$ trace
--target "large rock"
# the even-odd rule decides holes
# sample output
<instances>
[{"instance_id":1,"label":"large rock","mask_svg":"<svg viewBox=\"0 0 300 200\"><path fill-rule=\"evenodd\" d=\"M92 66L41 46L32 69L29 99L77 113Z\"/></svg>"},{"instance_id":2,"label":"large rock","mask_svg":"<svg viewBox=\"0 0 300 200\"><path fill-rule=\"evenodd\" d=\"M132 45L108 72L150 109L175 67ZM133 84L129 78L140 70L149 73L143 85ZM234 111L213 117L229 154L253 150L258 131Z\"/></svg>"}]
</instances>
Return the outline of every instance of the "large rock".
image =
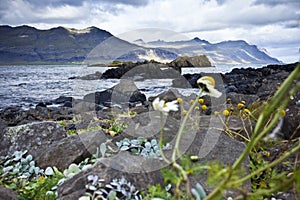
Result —
<instances>
[{"instance_id":1,"label":"large rock","mask_svg":"<svg viewBox=\"0 0 300 200\"><path fill-rule=\"evenodd\" d=\"M38 156L42 149L46 150L53 142L58 141L66 137L67 137L66 133L62 126L55 122L46 121L44 122L35 122L23 125L13 127L9 127L2 131L2 133L0 136L0 145L1 143L0 156L4 156L17 150L20 151L28 150L34 157Z\"/></svg>"},{"instance_id":2,"label":"large rock","mask_svg":"<svg viewBox=\"0 0 300 200\"><path fill-rule=\"evenodd\" d=\"M51 108L46 106L47 105L40 106L43 104L39 103L35 108L32 108L28 110L24 110L24 109L18 106L15 106L9 107L5 109L0 112L0 125L5 126L3 127L10 126L14 126L21 125L34 122L49 120L68 120L72 119L73 115L73 111L71 108L65 107L55 107Z\"/></svg>"},{"instance_id":3,"label":"large rock","mask_svg":"<svg viewBox=\"0 0 300 200\"><path fill-rule=\"evenodd\" d=\"M83 99L88 102L99 104L103 104L107 102L112 102L112 104L127 104L130 102L139 102L144 103L146 100L146 96L138 90L137 86L135 84L132 80L121 79L119 84L109 89L99 92L97 92L85 95Z\"/></svg>"},{"instance_id":4,"label":"large rock","mask_svg":"<svg viewBox=\"0 0 300 200\"><path fill-rule=\"evenodd\" d=\"M54 142L46 148L39 149L38 154L35 158L37 165L41 167L41 168L45 168L49 166L56 166L58 169L63 170L67 168L72 163L79 163L89 156L90 158L92 154L96 153L96 148L100 146L100 144L105 142L108 138L104 131L100 130L99 131L89 132L78 135L73 135Z\"/></svg>"},{"instance_id":5,"label":"large rock","mask_svg":"<svg viewBox=\"0 0 300 200\"><path fill-rule=\"evenodd\" d=\"M181 71L179 67L168 66L168 65L158 63L154 62L146 62L148 63L136 64L127 64L117 68L111 69L108 70L103 73L102 78L118 78L118 79L122 78L139 80L144 79L156 79L175 78L179 76L180 76Z\"/></svg>"},{"instance_id":6,"label":"large rock","mask_svg":"<svg viewBox=\"0 0 300 200\"><path fill-rule=\"evenodd\" d=\"M15 192L10 189L0 186L0 200L18 200L18 198Z\"/></svg>"},{"instance_id":7,"label":"large rock","mask_svg":"<svg viewBox=\"0 0 300 200\"><path fill-rule=\"evenodd\" d=\"M102 73L98 71L96 71L96 72L92 74L88 74L83 76L74 77L70 77L69 79L73 79L88 80L97 80L101 78L102 77Z\"/></svg>"},{"instance_id":8,"label":"large rock","mask_svg":"<svg viewBox=\"0 0 300 200\"><path fill-rule=\"evenodd\" d=\"M85 185L87 182L87 175L97 175L108 183L114 179L119 179L123 177L125 178L135 186L137 190L142 190L147 188L149 184L163 184L163 179L159 172L160 171L153 172L143 173L135 173L135 169L138 172L141 168L142 163L142 159L138 157L133 157L128 154L123 152L118 156L113 159L103 158L96 164L91 168L86 171L83 171L73 177L58 188L59 199L64 200L77 199L85 193ZM127 159L130 157L132 159Z\"/></svg>"},{"instance_id":9,"label":"large rock","mask_svg":"<svg viewBox=\"0 0 300 200\"><path fill-rule=\"evenodd\" d=\"M13 126L24 123L24 121L26 121L25 123L29 121L33 121L35 120L33 116L29 116L27 112L20 107L18 106L11 106L13 107L9 107L1 111L0 116L0 123L5 126Z\"/></svg>"},{"instance_id":10,"label":"large rock","mask_svg":"<svg viewBox=\"0 0 300 200\"><path fill-rule=\"evenodd\" d=\"M203 55L199 55L201 56L187 57L189 56L180 57L176 59L170 63L168 65L172 67L178 68L185 67L211 67L211 64L207 56Z\"/></svg>"}]
</instances>

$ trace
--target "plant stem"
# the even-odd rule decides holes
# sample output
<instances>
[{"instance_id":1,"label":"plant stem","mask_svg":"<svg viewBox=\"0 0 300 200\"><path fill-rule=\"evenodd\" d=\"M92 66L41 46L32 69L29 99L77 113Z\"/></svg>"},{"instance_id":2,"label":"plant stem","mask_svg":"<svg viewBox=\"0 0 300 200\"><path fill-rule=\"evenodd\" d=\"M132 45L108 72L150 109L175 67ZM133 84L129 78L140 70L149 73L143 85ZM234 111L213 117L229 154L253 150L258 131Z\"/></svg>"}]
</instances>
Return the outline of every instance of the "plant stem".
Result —
<instances>
[{"instance_id":1,"label":"plant stem","mask_svg":"<svg viewBox=\"0 0 300 200\"><path fill-rule=\"evenodd\" d=\"M172 163L165 157L165 156L163 152L163 148L162 150L163 144L163 131L164 133L163 126L163 114L164 113L160 112L160 139L159 141L160 153L164 161L168 164Z\"/></svg>"},{"instance_id":2,"label":"plant stem","mask_svg":"<svg viewBox=\"0 0 300 200\"><path fill-rule=\"evenodd\" d=\"M292 88L294 81L300 78L300 64L298 64L294 70L289 76L283 83L278 91L277 91L259 117L255 128L250 141L243 152L233 165L231 170L236 170L240 165L244 159L249 153L251 150L266 134L271 131L278 121L280 115L281 109L284 109L289 101L289 97L296 93L300 88L300 83L298 82L295 87ZM291 154L299 150L300 148L300 144L293 149L265 167L256 171L253 173L243 178L238 181L234 182L234 184L238 183L242 183L250 178L254 175L259 173L270 167L271 167L283 161L287 157ZM218 187L213 190L205 199L210 200L216 198L217 195L221 193L223 187L228 183L228 179L221 182ZM268 125L268 121L272 116L276 112L274 117Z\"/></svg>"},{"instance_id":3,"label":"plant stem","mask_svg":"<svg viewBox=\"0 0 300 200\"><path fill-rule=\"evenodd\" d=\"M275 116L273 120L271 122L259 135L254 138L252 137L252 138L248 144L247 144L246 148L240 156L235 162L232 167L233 169L237 169L246 156L248 155L251 150L260 139L266 134L272 130L272 129L276 124L280 116L280 115L279 111Z\"/></svg>"},{"instance_id":4,"label":"plant stem","mask_svg":"<svg viewBox=\"0 0 300 200\"><path fill-rule=\"evenodd\" d=\"M262 137L266 134L271 131L271 130L276 124L280 116L280 111L278 108L284 109L289 101L289 97L298 91L300 87L300 83L298 82L296 86L292 89L290 90L291 87L294 81L295 80L300 77L300 64L298 64L296 68L291 74L284 82L281 87L275 94L272 98L270 102L259 117L259 118L250 141L242 154L233 165L233 169L236 169L241 163L244 159L249 153L250 151ZM268 126L266 128L265 125L266 121L270 118L274 111L277 112L274 118ZM272 105L276 103L276 106ZM262 130L260 129L265 128Z\"/></svg>"},{"instance_id":5,"label":"plant stem","mask_svg":"<svg viewBox=\"0 0 300 200\"><path fill-rule=\"evenodd\" d=\"M176 160L176 152L179 152L179 145L182 135L184 131L184 130L187 120L194 109L198 103L198 100L202 94L203 90L201 88L200 91L198 95L192 105L187 112L185 116L178 132L177 138L176 139L174 148L172 156L172 162L174 163Z\"/></svg>"},{"instance_id":6,"label":"plant stem","mask_svg":"<svg viewBox=\"0 0 300 200\"><path fill-rule=\"evenodd\" d=\"M239 179L239 180L232 183L234 185L242 183L246 181L252 177L258 174L259 174L265 170L272 167L277 165L292 154L295 153L300 150L300 144L298 144L298 145L289 151L285 152L285 154L284 155L280 157L276 160L270 163L264 167L259 169L248 175L243 178Z\"/></svg>"},{"instance_id":7,"label":"plant stem","mask_svg":"<svg viewBox=\"0 0 300 200\"><path fill-rule=\"evenodd\" d=\"M300 77L300 64L298 64L294 70L289 76L282 84L280 88L275 94L270 101L270 102L266 107L264 110L263 114L259 116L254 132L255 133L257 134L262 129L264 124L265 124L266 120L268 120L273 111L277 109L281 104L283 99L285 99L288 95L290 89L294 81Z\"/></svg>"}]
</instances>

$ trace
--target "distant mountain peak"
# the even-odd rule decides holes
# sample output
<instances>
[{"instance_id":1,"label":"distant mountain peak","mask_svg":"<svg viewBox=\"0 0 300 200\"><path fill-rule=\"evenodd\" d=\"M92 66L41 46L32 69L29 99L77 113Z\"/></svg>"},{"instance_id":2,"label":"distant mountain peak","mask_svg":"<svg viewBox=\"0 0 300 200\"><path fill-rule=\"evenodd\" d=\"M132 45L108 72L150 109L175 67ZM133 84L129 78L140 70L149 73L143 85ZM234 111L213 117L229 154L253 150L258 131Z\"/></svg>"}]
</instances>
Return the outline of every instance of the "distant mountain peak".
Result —
<instances>
[{"instance_id":1,"label":"distant mountain peak","mask_svg":"<svg viewBox=\"0 0 300 200\"><path fill-rule=\"evenodd\" d=\"M83 62L89 55L92 59L100 57L94 56L91 52L95 47L105 41L112 46L113 51L106 52L108 59L122 58L122 61L129 61L127 60L138 61L144 59L154 59L173 60L177 57L182 56L191 56L206 55L213 64L230 64L253 63L262 64L281 63L275 58L273 58L267 54L266 50L263 50L254 45L250 45L245 40L225 41L218 43L211 43L197 37L188 40L172 41L159 40L146 42L141 39L137 39L132 43L119 39L106 31L95 27L90 27L83 29L78 29L63 27L62 26L46 30L40 30L26 25L13 27L2 25L0 28L0 63L50 62ZM114 40L107 40L109 38Z\"/></svg>"},{"instance_id":2,"label":"distant mountain peak","mask_svg":"<svg viewBox=\"0 0 300 200\"><path fill-rule=\"evenodd\" d=\"M136 39L138 40L134 40L133 43L139 45L145 45L146 44L143 39Z\"/></svg>"},{"instance_id":3,"label":"distant mountain peak","mask_svg":"<svg viewBox=\"0 0 300 200\"><path fill-rule=\"evenodd\" d=\"M206 43L210 43L208 41L200 39L201 38L196 37L192 39L192 41L197 42Z\"/></svg>"}]
</instances>

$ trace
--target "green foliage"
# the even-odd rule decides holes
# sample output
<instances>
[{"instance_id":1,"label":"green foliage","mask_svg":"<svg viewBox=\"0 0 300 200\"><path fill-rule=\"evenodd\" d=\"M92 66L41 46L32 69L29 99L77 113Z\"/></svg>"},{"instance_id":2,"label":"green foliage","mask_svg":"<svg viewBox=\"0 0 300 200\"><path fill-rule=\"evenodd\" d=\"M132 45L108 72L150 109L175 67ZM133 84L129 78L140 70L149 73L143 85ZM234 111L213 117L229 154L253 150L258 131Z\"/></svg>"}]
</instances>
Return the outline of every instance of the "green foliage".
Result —
<instances>
[{"instance_id":1,"label":"green foliage","mask_svg":"<svg viewBox=\"0 0 300 200\"><path fill-rule=\"evenodd\" d=\"M169 184L176 185L180 180L180 178L177 172L172 169L168 168L163 168L162 167L161 172L164 178L164 182L166 185Z\"/></svg>"},{"instance_id":2,"label":"green foliage","mask_svg":"<svg viewBox=\"0 0 300 200\"><path fill-rule=\"evenodd\" d=\"M148 193L146 197L143 199L148 200L152 200L154 198L161 198L165 200L174 200L174 196L165 188L162 188L160 184L156 184L158 185L152 185L148 187Z\"/></svg>"},{"instance_id":3,"label":"green foliage","mask_svg":"<svg viewBox=\"0 0 300 200\"><path fill-rule=\"evenodd\" d=\"M67 125L65 121L62 120L58 122L65 130L67 126Z\"/></svg>"},{"instance_id":4,"label":"green foliage","mask_svg":"<svg viewBox=\"0 0 300 200\"><path fill-rule=\"evenodd\" d=\"M156 139L153 139L149 141L147 139L140 137L139 138L130 140L131 139L126 138L118 142L116 142L116 144L120 150L121 151L128 151L134 154L140 155L144 157L151 158L158 158L161 156L160 152L160 148L158 143Z\"/></svg>"},{"instance_id":5,"label":"green foliage","mask_svg":"<svg viewBox=\"0 0 300 200\"><path fill-rule=\"evenodd\" d=\"M100 126L97 126L93 127L89 127L85 129L81 129L77 131L76 132L75 130L76 134L80 134L88 132L90 132L102 129L102 127Z\"/></svg>"},{"instance_id":6,"label":"green foliage","mask_svg":"<svg viewBox=\"0 0 300 200\"><path fill-rule=\"evenodd\" d=\"M32 155L28 154L27 155L27 151L16 151L11 155L9 155L1 159L0 164L0 174L1 180L0 185L2 185L14 190L17 190L18 194L23 192L23 188L29 185L30 181L35 181L39 179L43 172L43 170L36 166L35 167L35 162L33 159Z\"/></svg>"},{"instance_id":7,"label":"green foliage","mask_svg":"<svg viewBox=\"0 0 300 200\"><path fill-rule=\"evenodd\" d=\"M70 129L72 130L68 130L67 133L69 135L78 135L78 132L76 130Z\"/></svg>"},{"instance_id":8,"label":"green foliage","mask_svg":"<svg viewBox=\"0 0 300 200\"><path fill-rule=\"evenodd\" d=\"M295 184L297 186L295 186L297 194L298 194L299 197L300 195L300 169L296 169L298 170L294 170Z\"/></svg>"},{"instance_id":9,"label":"green foliage","mask_svg":"<svg viewBox=\"0 0 300 200\"><path fill-rule=\"evenodd\" d=\"M260 174L256 175L251 178L252 186L253 191L256 191L258 189L265 189L269 187L269 182L270 180L276 173L273 169L269 168L266 170L265 170ZM251 152L250 155L250 169L251 171L255 171L259 169L268 165L268 162L263 159L261 154L260 154L256 152Z\"/></svg>"},{"instance_id":10,"label":"green foliage","mask_svg":"<svg viewBox=\"0 0 300 200\"><path fill-rule=\"evenodd\" d=\"M1 180L0 185L7 187L17 192L19 199L24 200L30 199L35 200L45 199L46 200L56 199L56 195L54 193L51 195L46 195L46 193L54 187L63 176L64 175L55 168L50 170L47 167L46 171L36 166L32 156L25 151L16 151L11 155L9 155L1 159L0 164L0 172Z\"/></svg>"},{"instance_id":11,"label":"green foliage","mask_svg":"<svg viewBox=\"0 0 300 200\"><path fill-rule=\"evenodd\" d=\"M88 183L85 187L86 188L86 192L84 196L90 197L91 200L103 199L104 200L117 200L121 199L128 200L134 199L135 200L142 200L142 196L138 190L136 190L134 185L133 185L124 178L112 180L110 183L106 184L104 179L100 179L97 175L90 175L87 177Z\"/></svg>"},{"instance_id":12,"label":"green foliage","mask_svg":"<svg viewBox=\"0 0 300 200\"><path fill-rule=\"evenodd\" d=\"M108 128L105 128L107 133L108 133L112 136L114 136L121 133L127 128L128 124L115 119L106 119L101 121L104 123L105 123Z\"/></svg>"},{"instance_id":13,"label":"green foliage","mask_svg":"<svg viewBox=\"0 0 300 200\"><path fill-rule=\"evenodd\" d=\"M120 66L126 63L121 61L116 60L114 61L110 64L107 66L111 67Z\"/></svg>"},{"instance_id":14,"label":"green foliage","mask_svg":"<svg viewBox=\"0 0 300 200\"><path fill-rule=\"evenodd\" d=\"M196 188L192 188L191 191L192 195L194 196L196 200L201 200L205 198L206 197L206 193L203 188L201 184L197 183L196 186Z\"/></svg>"},{"instance_id":15,"label":"green foliage","mask_svg":"<svg viewBox=\"0 0 300 200\"><path fill-rule=\"evenodd\" d=\"M28 199L35 200L42 200L40 199L49 200L54 200L56 199L56 195L55 192L50 191L57 185L60 180L64 177L63 174L56 169L55 168L53 175L44 177L41 177L38 181L34 182L31 182L28 186L24 188L24 193L20 195L19 199L24 200Z\"/></svg>"}]
</instances>

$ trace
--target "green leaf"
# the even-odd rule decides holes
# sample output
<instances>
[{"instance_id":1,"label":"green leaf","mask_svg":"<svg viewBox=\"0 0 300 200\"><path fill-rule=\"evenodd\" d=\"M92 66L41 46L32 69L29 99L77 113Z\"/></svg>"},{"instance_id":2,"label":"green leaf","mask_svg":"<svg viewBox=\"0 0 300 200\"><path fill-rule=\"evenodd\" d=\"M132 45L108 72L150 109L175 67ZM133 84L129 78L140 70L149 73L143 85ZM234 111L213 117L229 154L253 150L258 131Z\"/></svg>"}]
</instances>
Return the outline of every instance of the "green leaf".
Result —
<instances>
[{"instance_id":1,"label":"green leaf","mask_svg":"<svg viewBox=\"0 0 300 200\"><path fill-rule=\"evenodd\" d=\"M129 147L127 146L123 146L119 149L122 151L125 151L129 149Z\"/></svg>"},{"instance_id":2,"label":"green leaf","mask_svg":"<svg viewBox=\"0 0 300 200\"><path fill-rule=\"evenodd\" d=\"M101 143L100 148L100 152L103 158L104 156L105 158L105 154L107 150L106 145L105 143Z\"/></svg>"},{"instance_id":3,"label":"green leaf","mask_svg":"<svg viewBox=\"0 0 300 200\"><path fill-rule=\"evenodd\" d=\"M45 171L45 175L50 176L54 175L54 169L53 171L52 167L47 167Z\"/></svg>"},{"instance_id":4,"label":"green leaf","mask_svg":"<svg viewBox=\"0 0 300 200\"><path fill-rule=\"evenodd\" d=\"M116 199L117 193L115 191L111 191L108 195L108 199L111 200L115 200Z\"/></svg>"},{"instance_id":5,"label":"green leaf","mask_svg":"<svg viewBox=\"0 0 300 200\"><path fill-rule=\"evenodd\" d=\"M196 189L198 193L200 196L200 198L205 198L206 197L206 193L203 188L201 184L197 183L196 185Z\"/></svg>"}]
</instances>

